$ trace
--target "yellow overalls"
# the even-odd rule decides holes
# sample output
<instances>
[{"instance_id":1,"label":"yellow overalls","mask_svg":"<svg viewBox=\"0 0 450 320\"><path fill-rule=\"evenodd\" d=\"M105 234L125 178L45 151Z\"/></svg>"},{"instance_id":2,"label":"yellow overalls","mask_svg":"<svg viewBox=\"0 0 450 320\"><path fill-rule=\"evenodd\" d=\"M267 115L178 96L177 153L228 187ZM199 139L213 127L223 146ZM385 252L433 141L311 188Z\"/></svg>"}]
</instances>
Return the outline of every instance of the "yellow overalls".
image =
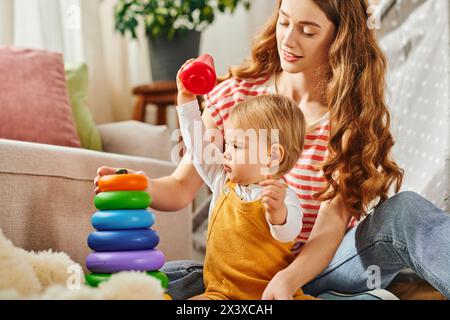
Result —
<instances>
[{"instance_id":1,"label":"yellow overalls","mask_svg":"<svg viewBox=\"0 0 450 320\"><path fill-rule=\"evenodd\" d=\"M223 189L210 218L208 229L206 254L204 268L205 296L210 299L219 300L256 300L261 299L263 293L270 280L280 271L286 268L296 257L289 251L294 243L281 243L273 238L265 217L265 208L260 201L247 202L240 199L235 192L235 183L228 181ZM299 289L295 294L294 298L299 300L304 299L315 299L306 295Z\"/></svg>"}]
</instances>

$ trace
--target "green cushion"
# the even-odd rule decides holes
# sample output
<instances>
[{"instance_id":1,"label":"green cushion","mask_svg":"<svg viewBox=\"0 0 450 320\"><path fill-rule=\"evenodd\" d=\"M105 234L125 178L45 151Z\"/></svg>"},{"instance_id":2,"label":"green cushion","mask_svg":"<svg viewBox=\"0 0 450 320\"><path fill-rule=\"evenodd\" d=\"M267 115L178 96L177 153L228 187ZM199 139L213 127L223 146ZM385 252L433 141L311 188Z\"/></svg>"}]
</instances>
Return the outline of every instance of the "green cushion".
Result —
<instances>
[{"instance_id":1,"label":"green cushion","mask_svg":"<svg viewBox=\"0 0 450 320\"><path fill-rule=\"evenodd\" d=\"M68 92L76 127L83 148L99 151L102 151L102 145L101 138L87 104L88 82L88 73L87 66L85 63L71 66L66 66L65 70Z\"/></svg>"}]
</instances>

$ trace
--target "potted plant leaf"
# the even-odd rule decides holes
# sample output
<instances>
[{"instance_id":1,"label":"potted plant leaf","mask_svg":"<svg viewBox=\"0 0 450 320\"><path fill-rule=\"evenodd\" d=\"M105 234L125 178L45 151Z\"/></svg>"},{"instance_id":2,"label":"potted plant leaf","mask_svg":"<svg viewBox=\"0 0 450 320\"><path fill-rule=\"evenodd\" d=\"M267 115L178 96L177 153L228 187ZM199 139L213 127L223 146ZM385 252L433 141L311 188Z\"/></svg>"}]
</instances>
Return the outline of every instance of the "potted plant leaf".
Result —
<instances>
[{"instance_id":1,"label":"potted plant leaf","mask_svg":"<svg viewBox=\"0 0 450 320\"><path fill-rule=\"evenodd\" d=\"M239 5L243 5L247 10L250 6L250 0L119 0L115 8L115 28L123 35L129 33L133 39L137 39L137 27L143 22L148 39L153 81L174 80L179 67L188 59L198 56L199 52L201 32L213 22L217 13L228 13L232 14Z\"/></svg>"}]
</instances>

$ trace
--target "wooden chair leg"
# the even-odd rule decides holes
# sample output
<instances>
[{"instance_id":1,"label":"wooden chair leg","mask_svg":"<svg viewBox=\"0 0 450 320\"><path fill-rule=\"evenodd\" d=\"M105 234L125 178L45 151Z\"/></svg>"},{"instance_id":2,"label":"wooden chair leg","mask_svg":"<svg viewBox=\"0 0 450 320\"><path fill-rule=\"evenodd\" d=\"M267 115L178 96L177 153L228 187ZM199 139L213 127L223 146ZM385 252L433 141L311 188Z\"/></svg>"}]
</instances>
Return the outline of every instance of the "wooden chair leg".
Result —
<instances>
[{"instance_id":1,"label":"wooden chair leg","mask_svg":"<svg viewBox=\"0 0 450 320\"><path fill-rule=\"evenodd\" d=\"M136 101L133 115L133 119L137 121L145 122L146 108L146 101L145 97L141 96L138 96Z\"/></svg>"},{"instance_id":2,"label":"wooden chair leg","mask_svg":"<svg viewBox=\"0 0 450 320\"><path fill-rule=\"evenodd\" d=\"M166 112L167 106L165 105L158 105L157 108L157 125L167 125L167 117Z\"/></svg>"}]
</instances>

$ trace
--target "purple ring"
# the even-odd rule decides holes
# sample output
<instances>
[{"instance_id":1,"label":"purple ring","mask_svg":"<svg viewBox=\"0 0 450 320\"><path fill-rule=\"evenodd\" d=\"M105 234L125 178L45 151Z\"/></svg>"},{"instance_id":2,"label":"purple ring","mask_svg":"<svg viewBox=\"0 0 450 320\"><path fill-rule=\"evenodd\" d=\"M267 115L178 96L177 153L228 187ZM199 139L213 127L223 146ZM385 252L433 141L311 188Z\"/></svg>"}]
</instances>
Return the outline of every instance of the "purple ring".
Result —
<instances>
[{"instance_id":1,"label":"purple ring","mask_svg":"<svg viewBox=\"0 0 450 320\"><path fill-rule=\"evenodd\" d=\"M165 258L162 252L156 249L151 250L128 251L110 252L95 252L88 255L86 259L86 267L93 273L112 273L124 271L155 271L161 268L165 262Z\"/></svg>"}]
</instances>

